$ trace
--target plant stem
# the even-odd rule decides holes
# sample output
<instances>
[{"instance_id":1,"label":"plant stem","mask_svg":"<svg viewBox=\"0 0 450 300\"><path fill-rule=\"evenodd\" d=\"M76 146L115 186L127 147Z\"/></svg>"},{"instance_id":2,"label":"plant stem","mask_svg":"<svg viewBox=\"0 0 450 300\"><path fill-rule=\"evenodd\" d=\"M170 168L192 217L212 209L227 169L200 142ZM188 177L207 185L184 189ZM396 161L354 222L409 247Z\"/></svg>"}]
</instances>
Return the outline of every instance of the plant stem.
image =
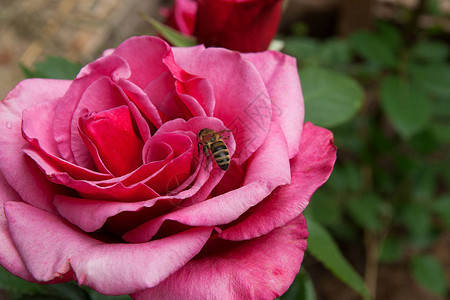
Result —
<instances>
[{"instance_id":1,"label":"plant stem","mask_svg":"<svg viewBox=\"0 0 450 300\"><path fill-rule=\"evenodd\" d=\"M366 229L364 234L365 238L366 258L365 275L364 277L366 286L374 300L376 296L377 283L378 269L378 249L379 245L377 236L371 232Z\"/></svg>"}]
</instances>

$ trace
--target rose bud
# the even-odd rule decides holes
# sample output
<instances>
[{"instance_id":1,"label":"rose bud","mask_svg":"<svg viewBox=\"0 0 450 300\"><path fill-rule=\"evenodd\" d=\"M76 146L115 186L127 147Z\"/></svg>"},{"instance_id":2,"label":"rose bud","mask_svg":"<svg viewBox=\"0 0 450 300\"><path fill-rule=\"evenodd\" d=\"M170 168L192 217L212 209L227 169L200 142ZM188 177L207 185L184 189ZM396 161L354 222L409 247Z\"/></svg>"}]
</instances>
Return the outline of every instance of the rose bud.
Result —
<instances>
[{"instance_id":1,"label":"rose bud","mask_svg":"<svg viewBox=\"0 0 450 300\"><path fill-rule=\"evenodd\" d=\"M30 79L20 82L0 104L0 264L11 273L31 282L46 283L76 281L106 295L129 294L136 299L272 299L284 294L299 271L307 243L307 225L302 214L312 195L329 177L337 156L331 131L304 122L304 106L295 58L276 52L242 54L221 48L172 48L158 37L132 37L82 69L75 80Z\"/></svg>"},{"instance_id":2,"label":"rose bud","mask_svg":"<svg viewBox=\"0 0 450 300\"><path fill-rule=\"evenodd\" d=\"M280 20L282 9L282 0L175 0L174 5L167 14L166 24L178 30L184 34L196 36L198 42L203 44L208 47L213 46L222 47L243 52L256 52L266 50L277 31Z\"/></svg>"}]
</instances>

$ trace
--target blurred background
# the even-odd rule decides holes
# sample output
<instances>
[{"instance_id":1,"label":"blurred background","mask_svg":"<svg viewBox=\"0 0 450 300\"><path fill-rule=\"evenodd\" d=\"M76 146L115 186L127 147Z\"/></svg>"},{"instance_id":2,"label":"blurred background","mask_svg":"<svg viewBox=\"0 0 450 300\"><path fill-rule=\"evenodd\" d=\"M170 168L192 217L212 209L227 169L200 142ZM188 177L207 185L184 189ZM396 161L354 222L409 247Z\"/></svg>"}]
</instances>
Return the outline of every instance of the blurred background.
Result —
<instances>
[{"instance_id":1,"label":"blurred background","mask_svg":"<svg viewBox=\"0 0 450 300\"><path fill-rule=\"evenodd\" d=\"M367 288L377 299L449 299L450 261L450 0L287 0L277 40L282 41L282 51L297 58L306 105L306 119L333 131L338 149L338 158L335 169L328 183L315 194L306 212L309 219L327 232L351 266L362 277ZM92 61L108 48L114 47L130 36L155 33L151 26L137 14L141 11L163 22L159 9L170 5L172 1L110 0L0 0L0 99L27 75L55 68L62 64L76 73L80 66ZM312 247L306 255L301 273L283 299L361 299L360 295L348 286L352 273L339 273L336 269L346 269L322 262L320 249ZM9 287L15 284L2 269L0 280L0 299L21 295ZM91 299L107 299L96 295ZM53 299L85 299L65 297Z\"/></svg>"}]
</instances>

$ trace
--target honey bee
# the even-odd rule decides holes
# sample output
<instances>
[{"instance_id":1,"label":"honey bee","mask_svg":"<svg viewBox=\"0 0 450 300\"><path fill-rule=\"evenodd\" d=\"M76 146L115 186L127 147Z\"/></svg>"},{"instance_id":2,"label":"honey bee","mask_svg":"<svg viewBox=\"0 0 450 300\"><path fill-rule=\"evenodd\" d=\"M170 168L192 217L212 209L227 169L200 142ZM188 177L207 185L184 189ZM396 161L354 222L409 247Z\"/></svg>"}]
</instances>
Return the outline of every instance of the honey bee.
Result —
<instances>
[{"instance_id":1,"label":"honey bee","mask_svg":"<svg viewBox=\"0 0 450 300\"><path fill-rule=\"evenodd\" d=\"M207 158L207 165L209 162L209 154L208 150L210 150L215 161L220 168L225 171L227 170L230 164L230 158L229 151L223 139L229 139L221 135L224 132L229 132L229 130L224 130L217 132L211 129L207 128L203 128L197 135L197 140L198 152L200 153L199 145L202 145L203 151Z\"/></svg>"}]
</instances>

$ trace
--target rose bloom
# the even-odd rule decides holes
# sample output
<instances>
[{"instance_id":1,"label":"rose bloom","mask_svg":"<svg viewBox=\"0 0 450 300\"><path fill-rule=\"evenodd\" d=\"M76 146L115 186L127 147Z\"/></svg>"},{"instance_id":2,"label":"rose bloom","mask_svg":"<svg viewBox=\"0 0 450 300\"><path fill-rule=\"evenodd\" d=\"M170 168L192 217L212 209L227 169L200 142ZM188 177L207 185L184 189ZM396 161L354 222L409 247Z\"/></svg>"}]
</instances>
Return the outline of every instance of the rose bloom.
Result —
<instances>
[{"instance_id":1,"label":"rose bloom","mask_svg":"<svg viewBox=\"0 0 450 300\"><path fill-rule=\"evenodd\" d=\"M217 46L239 51L244 52L254 52L266 50L277 31L281 16L282 10L282 0L175 0L172 9L163 13L167 16L166 23L186 35L197 37L198 42L210 46Z\"/></svg>"},{"instance_id":2,"label":"rose bloom","mask_svg":"<svg viewBox=\"0 0 450 300\"><path fill-rule=\"evenodd\" d=\"M31 282L52 283L74 280L107 295L131 294L135 299L271 299L282 295L288 288L299 270L306 246L307 228L302 213L314 191L327 180L332 170L336 155L331 132L310 123L303 124L304 114L302 94L295 59L277 52L242 54L220 48L172 48L158 37L132 37L82 69L75 80L27 79L18 84L0 104L0 264L12 273ZM196 136L204 128L221 131L232 161L227 171L221 170L210 154L208 160Z\"/></svg>"}]
</instances>

